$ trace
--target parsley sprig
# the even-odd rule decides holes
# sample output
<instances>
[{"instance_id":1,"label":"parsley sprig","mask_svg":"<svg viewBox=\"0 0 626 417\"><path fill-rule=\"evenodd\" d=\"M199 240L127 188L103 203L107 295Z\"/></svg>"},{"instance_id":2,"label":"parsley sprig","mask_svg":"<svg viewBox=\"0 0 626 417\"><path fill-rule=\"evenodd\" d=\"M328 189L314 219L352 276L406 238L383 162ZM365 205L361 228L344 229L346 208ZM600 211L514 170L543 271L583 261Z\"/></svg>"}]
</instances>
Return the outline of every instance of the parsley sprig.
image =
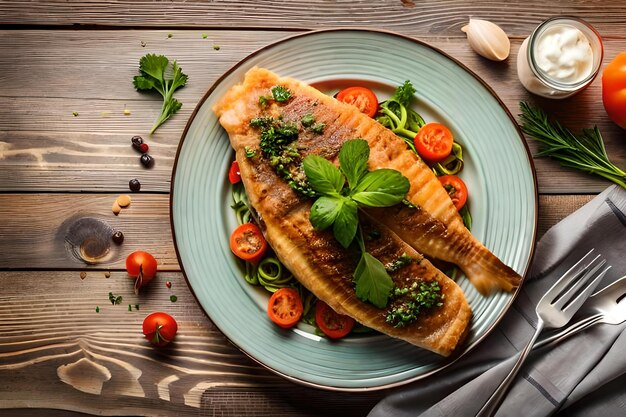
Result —
<instances>
[{"instance_id":1,"label":"parsley sprig","mask_svg":"<svg viewBox=\"0 0 626 417\"><path fill-rule=\"evenodd\" d=\"M176 61L171 62L168 58L162 55L148 54L139 59L139 70L141 74L133 77L133 84L138 91L146 91L155 90L160 93L164 100L162 105L161 112L150 133L154 133L169 117L178 111L183 105L173 97L174 90L184 86L188 80L188 76L182 72Z\"/></svg>"},{"instance_id":2,"label":"parsley sprig","mask_svg":"<svg viewBox=\"0 0 626 417\"><path fill-rule=\"evenodd\" d=\"M583 129L581 135L576 136L569 130L556 121L550 121L544 111L525 102L520 102L522 131L540 142L540 151L539 156L548 156L560 161L561 165L601 176L621 186L626 189L626 173L610 161L606 152L602 136L596 125L590 129Z\"/></svg>"},{"instance_id":3,"label":"parsley sprig","mask_svg":"<svg viewBox=\"0 0 626 417\"><path fill-rule=\"evenodd\" d=\"M368 172L367 166L370 150L366 141L361 139L346 141L339 153L339 168L320 156L310 155L303 160L303 167L310 186L319 196L313 204L310 213L311 224L320 231L332 227L333 235L342 246L347 249L356 238L362 255L353 275L357 298L370 302L381 309L386 306L393 284L392 280L382 263L366 251L363 237L358 224L358 206L387 207L400 203L405 197L410 185L408 180L400 172L390 169L380 169Z\"/></svg>"}]
</instances>

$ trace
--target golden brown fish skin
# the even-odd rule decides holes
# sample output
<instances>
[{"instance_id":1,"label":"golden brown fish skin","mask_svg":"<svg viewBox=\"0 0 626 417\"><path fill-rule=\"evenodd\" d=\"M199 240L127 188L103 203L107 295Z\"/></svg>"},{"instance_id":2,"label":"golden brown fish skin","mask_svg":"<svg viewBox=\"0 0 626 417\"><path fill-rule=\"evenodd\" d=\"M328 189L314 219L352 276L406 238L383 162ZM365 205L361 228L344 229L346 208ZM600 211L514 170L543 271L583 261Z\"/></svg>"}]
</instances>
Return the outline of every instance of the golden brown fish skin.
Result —
<instances>
[{"instance_id":1,"label":"golden brown fish skin","mask_svg":"<svg viewBox=\"0 0 626 417\"><path fill-rule=\"evenodd\" d=\"M245 93L245 89L233 89L215 109L228 131L239 162L242 179L251 204L258 213L261 226L270 244L279 258L303 285L338 312L348 314L367 326L445 356L450 355L466 335L471 316L471 311L462 291L455 283L435 268L417 252L384 226L377 224L366 215L362 216L361 224L366 236L376 229L378 238L365 240L366 249L385 264L389 264L405 253L415 261L391 274L394 284L401 288L414 283L437 281L445 298L443 306L422 312L416 321L404 327L395 327L386 321L387 312L402 300L391 301L387 308L381 309L356 298L352 276L357 264L358 252L340 246L330 231L318 231L313 228L309 220L311 201L300 196L279 177L269 165L269 161L259 152L252 158L246 157L245 146L258 147L258 132L248 126L249 119L257 114L243 114L239 112L251 109L258 113L258 104L236 96ZM344 140L340 127L328 132L328 141L316 142L320 135L305 134L298 140L307 143L307 152L330 156L337 153ZM327 120L333 114L320 115L320 119Z\"/></svg>"},{"instance_id":2,"label":"golden brown fish skin","mask_svg":"<svg viewBox=\"0 0 626 417\"><path fill-rule=\"evenodd\" d=\"M315 154L336 162L341 145L349 139L360 138L367 140L370 147L369 169L389 168L398 170L410 180L411 186L406 199L421 209L409 215L405 209L402 225L390 216L380 217L384 223L414 248L427 256L456 264L462 269L477 289L485 295L496 289L512 291L520 284L521 278L516 272L502 262L468 232L447 193L428 166L413 153L408 150L404 141L375 121L359 112L355 107L339 102L300 82L289 78L280 78L267 70L257 69L249 72L246 77L246 88L251 97L265 95L272 86L283 85L292 90L295 96L286 103L269 110L281 113L285 121L298 122L305 114L312 114L317 122L325 124L324 132L318 135L304 129L298 139L298 147L303 156ZM248 98L246 114L254 116L259 112L258 100ZM235 149L243 144L230 138ZM244 119L238 122L245 124Z\"/></svg>"},{"instance_id":3,"label":"golden brown fish skin","mask_svg":"<svg viewBox=\"0 0 626 417\"><path fill-rule=\"evenodd\" d=\"M301 198L282 180L276 175L262 156L244 158L240 164L241 175L251 203L261 218L261 226L270 244L283 264L314 294L340 313L349 315L366 326L445 356L450 355L466 335L471 316L471 310L460 287L384 226L377 224L368 215L362 215L360 223L365 237L376 234L377 238L365 238L366 250L387 266L406 253L414 262L389 274L398 288L408 287L413 283L437 281L445 297L443 306L426 310L420 313L418 320L404 327L397 328L386 322L387 313L403 299L391 301L387 308L381 309L356 298L352 275L357 265L359 253L355 248L344 249L334 238L331 231L320 231L313 228L309 220L311 202Z\"/></svg>"}]
</instances>

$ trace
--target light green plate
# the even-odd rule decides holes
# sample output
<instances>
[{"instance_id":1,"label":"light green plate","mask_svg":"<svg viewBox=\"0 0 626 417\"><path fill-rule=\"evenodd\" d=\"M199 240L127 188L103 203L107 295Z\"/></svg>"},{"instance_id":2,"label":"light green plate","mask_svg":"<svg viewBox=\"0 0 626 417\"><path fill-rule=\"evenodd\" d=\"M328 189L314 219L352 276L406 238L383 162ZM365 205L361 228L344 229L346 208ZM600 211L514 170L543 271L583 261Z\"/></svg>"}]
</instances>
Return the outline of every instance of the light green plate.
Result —
<instances>
[{"instance_id":1,"label":"light green plate","mask_svg":"<svg viewBox=\"0 0 626 417\"><path fill-rule=\"evenodd\" d=\"M391 33L367 30L338 29L306 33L277 42L250 55L218 80L210 89L190 118L180 143L172 178L171 219L177 253L186 278L200 305L220 330L246 354L273 371L295 381L323 388L348 391L387 388L425 377L449 365L455 358L443 358L403 342L378 334L347 337L337 343L318 337L305 327L285 331L271 323L265 313L267 295L245 283L238 263L229 250L229 235L236 225L231 203L227 171L233 156L227 135L211 110L212 105L253 66L265 67L281 75L303 80L330 94L345 86L355 84L371 86L382 99L391 94L396 86L410 79L417 88L417 107L426 120L444 122L464 147L467 164L462 175L470 191L470 209L474 219L473 234L507 264L524 276L529 265L534 246L537 215L536 182L531 158L515 122L498 98L483 82L458 62L426 44ZM458 353L465 353L486 336L512 303L514 295L501 293L482 298L463 276L458 281L465 293L474 313L470 334Z\"/></svg>"}]
</instances>

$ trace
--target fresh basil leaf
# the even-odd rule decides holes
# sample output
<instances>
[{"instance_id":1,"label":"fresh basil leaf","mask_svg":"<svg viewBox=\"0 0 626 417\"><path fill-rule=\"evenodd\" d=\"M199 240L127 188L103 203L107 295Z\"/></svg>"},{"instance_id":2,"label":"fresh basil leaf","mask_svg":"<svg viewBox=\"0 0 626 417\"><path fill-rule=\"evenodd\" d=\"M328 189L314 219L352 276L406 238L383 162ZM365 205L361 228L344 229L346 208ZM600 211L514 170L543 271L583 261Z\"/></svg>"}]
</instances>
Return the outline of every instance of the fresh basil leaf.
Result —
<instances>
[{"instance_id":1,"label":"fresh basil leaf","mask_svg":"<svg viewBox=\"0 0 626 417\"><path fill-rule=\"evenodd\" d=\"M410 186L409 180L399 172L391 169L380 169L368 172L359 183L352 191L351 197L357 202L370 207L388 207L399 203L405 198Z\"/></svg>"},{"instance_id":2,"label":"fresh basil leaf","mask_svg":"<svg viewBox=\"0 0 626 417\"><path fill-rule=\"evenodd\" d=\"M355 288L357 297L364 301L368 301L379 308L383 308L387 306L389 296L394 284L391 278L385 269L384 265L377 259L367 252L363 252L353 275L356 286Z\"/></svg>"},{"instance_id":3,"label":"fresh basil leaf","mask_svg":"<svg viewBox=\"0 0 626 417\"><path fill-rule=\"evenodd\" d=\"M317 192L324 195L335 196L339 196L345 182L345 178L339 169L336 167L329 161L322 157L315 155L308 155L303 161L303 167L311 187Z\"/></svg>"},{"instance_id":4,"label":"fresh basil leaf","mask_svg":"<svg viewBox=\"0 0 626 417\"><path fill-rule=\"evenodd\" d=\"M353 241L358 229L358 207L356 203L348 198L344 198L341 210L339 212L333 224L333 232L334 236L344 248L347 248Z\"/></svg>"},{"instance_id":5,"label":"fresh basil leaf","mask_svg":"<svg viewBox=\"0 0 626 417\"><path fill-rule=\"evenodd\" d=\"M345 198L346 197L333 197L321 196L312 205L309 218L311 223L316 230L325 230L333 224L342 210Z\"/></svg>"},{"instance_id":6,"label":"fresh basil leaf","mask_svg":"<svg viewBox=\"0 0 626 417\"><path fill-rule=\"evenodd\" d=\"M370 151L368 143L362 139L356 139L348 141L343 144L339 154L340 167L347 179L350 188L354 188L365 174L367 171L367 163L369 159Z\"/></svg>"}]
</instances>

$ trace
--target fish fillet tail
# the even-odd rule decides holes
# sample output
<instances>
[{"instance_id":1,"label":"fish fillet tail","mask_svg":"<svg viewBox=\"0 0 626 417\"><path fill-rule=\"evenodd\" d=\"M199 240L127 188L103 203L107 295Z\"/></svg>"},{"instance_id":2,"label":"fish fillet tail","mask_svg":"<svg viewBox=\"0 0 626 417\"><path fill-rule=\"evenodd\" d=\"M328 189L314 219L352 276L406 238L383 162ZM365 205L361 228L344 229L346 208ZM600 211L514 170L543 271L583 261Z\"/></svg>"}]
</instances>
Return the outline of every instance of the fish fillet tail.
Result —
<instances>
[{"instance_id":1,"label":"fish fillet tail","mask_svg":"<svg viewBox=\"0 0 626 417\"><path fill-rule=\"evenodd\" d=\"M517 288L521 282L521 277L511 268L500 261L492 254L488 252L474 262L470 262L459 265L469 280L481 294L487 295L499 289L510 292Z\"/></svg>"}]
</instances>

